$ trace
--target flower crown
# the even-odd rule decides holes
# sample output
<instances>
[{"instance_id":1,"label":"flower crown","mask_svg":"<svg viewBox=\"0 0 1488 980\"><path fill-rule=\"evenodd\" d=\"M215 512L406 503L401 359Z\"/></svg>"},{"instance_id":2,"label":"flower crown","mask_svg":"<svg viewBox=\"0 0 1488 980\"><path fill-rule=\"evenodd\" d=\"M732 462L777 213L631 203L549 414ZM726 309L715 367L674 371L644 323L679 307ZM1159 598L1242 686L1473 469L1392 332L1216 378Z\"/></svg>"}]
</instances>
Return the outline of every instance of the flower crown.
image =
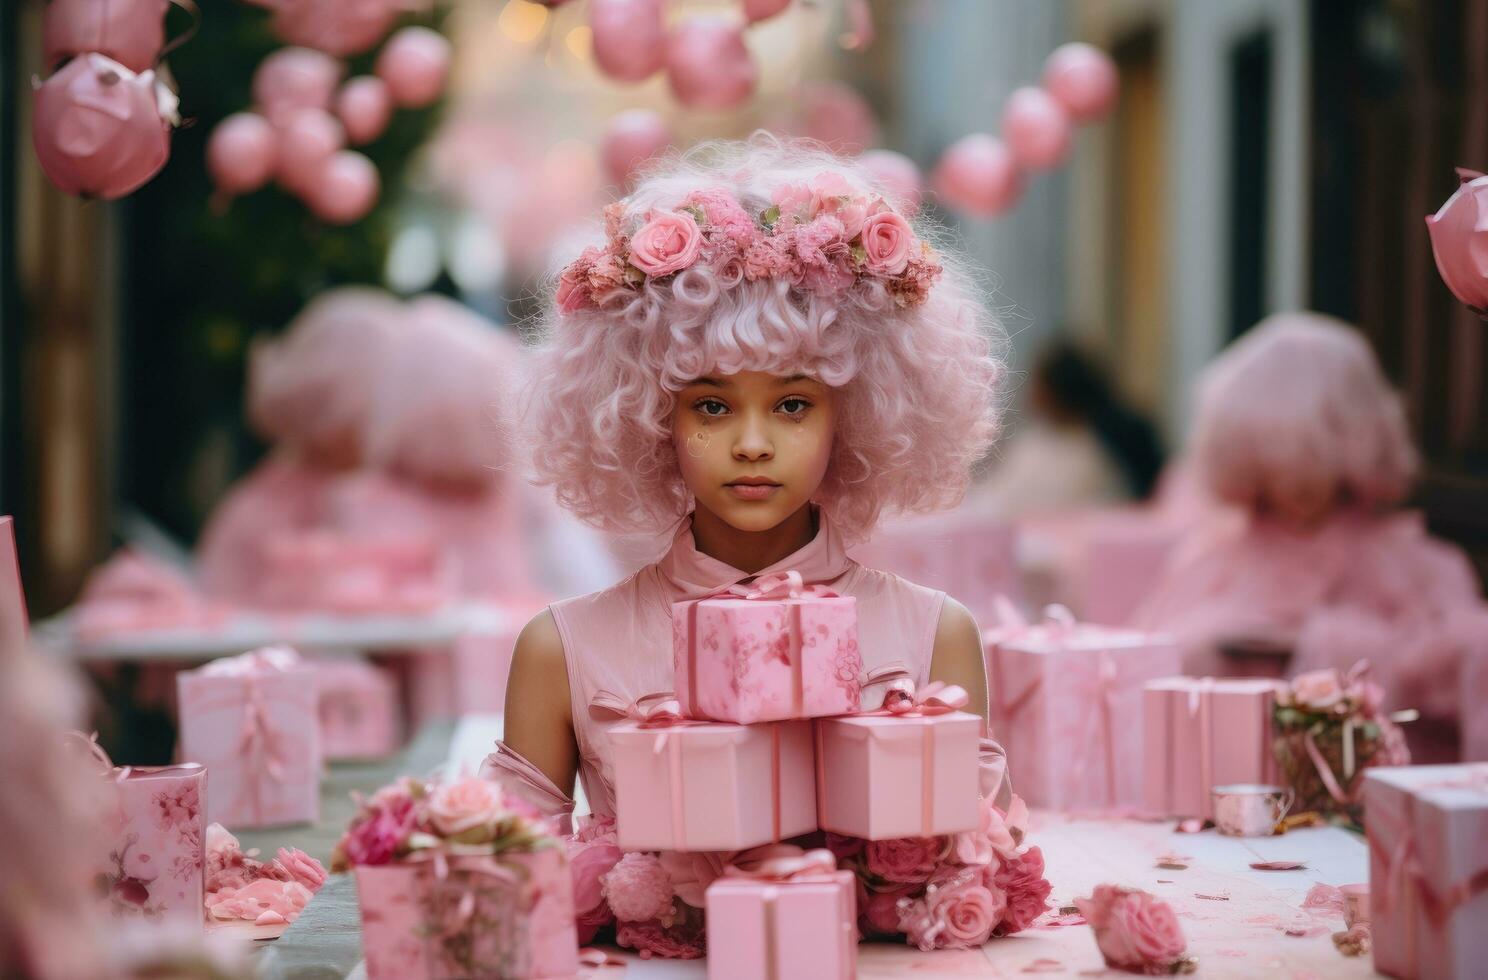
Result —
<instances>
[{"instance_id":1,"label":"flower crown","mask_svg":"<svg viewBox=\"0 0 1488 980\"><path fill-rule=\"evenodd\" d=\"M878 280L900 307L923 303L942 268L929 245L917 238L908 222L881 198L859 195L841 174L824 172L805 184L786 184L775 191L770 208L752 216L726 189L693 191L676 210L654 210L627 223L620 202L605 208L607 244L588 248L561 275L555 300L561 314L599 307L639 292L648 280L660 280L703 263L728 283L783 278L799 289L833 297L866 280Z\"/></svg>"}]
</instances>

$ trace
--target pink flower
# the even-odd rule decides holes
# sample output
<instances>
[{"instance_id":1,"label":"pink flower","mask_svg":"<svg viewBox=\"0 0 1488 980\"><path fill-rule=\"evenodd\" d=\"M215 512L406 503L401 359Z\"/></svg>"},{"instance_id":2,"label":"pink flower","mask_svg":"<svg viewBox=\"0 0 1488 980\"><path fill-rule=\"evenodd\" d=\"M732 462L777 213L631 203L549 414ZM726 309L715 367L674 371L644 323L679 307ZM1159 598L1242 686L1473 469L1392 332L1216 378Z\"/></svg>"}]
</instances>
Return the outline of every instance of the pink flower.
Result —
<instances>
[{"instance_id":1,"label":"pink flower","mask_svg":"<svg viewBox=\"0 0 1488 980\"><path fill-rule=\"evenodd\" d=\"M736 244L743 246L754 240L758 233L755 221L728 191L720 189L693 192L684 202L684 206L696 206L701 208L711 229L719 231Z\"/></svg>"},{"instance_id":2,"label":"pink flower","mask_svg":"<svg viewBox=\"0 0 1488 980\"><path fill-rule=\"evenodd\" d=\"M1302 706L1320 711L1327 711L1342 700L1345 694L1338 672L1334 669L1324 669L1301 674L1292 680L1291 691L1293 701Z\"/></svg>"},{"instance_id":3,"label":"pink flower","mask_svg":"<svg viewBox=\"0 0 1488 980\"><path fill-rule=\"evenodd\" d=\"M155 794L153 798L157 822L162 829L168 829L195 821L200 811L198 790L195 785L187 784L178 787L164 790Z\"/></svg>"},{"instance_id":4,"label":"pink flower","mask_svg":"<svg viewBox=\"0 0 1488 980\"><path fill-rule=\"evenodd\" d=\"M406 791L400 793L388 793L389 787L378 792L367 805L371 808L353 823L343 836L337 847L338 860L332 862L339 869L344 865L379 865L389 863L404 844L416 824L417 815L413 801Z\"/></svg>"},{"instance_id":5,"label":"pink flower","mask_svg":"<svg viewBox=\"0 0 1488 980\"><path fill-rule=\"evenodd\" d=\"M555 303L560 313L570 314L591 305L590 298L584 286L578 279L578 270L571 268L565 271L559 281L555 296Z\"/></svg>"},{"instance_id":6,"label":"pink flower","mask_svg":"<svg viewBox=\"0 0 1488 980\"><path fill-rule=\"evenodd\" d=\"M908 940L923 950L943 948L969 948L979 946L986 942L1000 921L1006 906L1005 896L994 888L988 887L977 872L970 868L937 876L927 887L924 898L911 904L903 919Z\"/></svg>"},{"instance_id":7,"label":"pink flower","mask_svg":"<svg viewBox=\"0 0 1488 980\"><path fill-rule=\"evenodd\" d=\"M642 922L666 918L671 914L674 891L670 878L655 855L636 852L625 855L601 878L603 894L619 922Z\"/></svg>"},{"instance_id":8,"label":"pink flower","mask_svg":"<svg viewBox=\"0 0 1488 980\"><path fill-rule=\"evenodd\" d=\"M862 223L861 244L866 254L865 263L869 270L882 275L897 275L905 271L915 241L914 234L908 222L895 211L883 211L869 217Z\"/></svg>"},{"instance_id":9,"label":"pink flower","mask_svg":"<svg viewBox=\"0 0 1488 980\"><path fill-rule=\"evenodd\" d=\"M702 234L691 214L676 212L659 212L636 232L630 243L630 262L650 277L659 277L690 267L697 259L702 243Z\"/></svg>"},{"instance_id":10,"label":"pink flower","mask_svg":"<svg viewBox=\"0 0 1488 980\"><path fill-rule=\"evenodd\" d=\"M903 838L870 842L866 845L865 852L866 868L870 874L888 881L916 884L927 881L935 870L945 847L944 838Z\"/></svg>"},{"instance_id":11,"label":"pink flower","mask_svg":"<svg viewBox=\"0 0 1488 980\"><path fill-rule=\"evenodd\" d=\"M480 776L471 776L458 781L437 786L427 801L426 808L434 829L451 838L479 828L492 826L506 815L505 801L497 784Z\"/></svg>"},{"instance_id":12,"label":"pink flower","mask_svg":"<svg viewBox=\"0 0 1488 980\"><path fill-rule=\"evenodd\" d=\"M912 888L905 888L885 892L869 893L861 909L861 916L869 930L876 934L890 936L901 933L899 901L911 893Z\"/></svg>"},{"instance_id":13,"label":"pink flower","mask_svg":"<svg viewBox=\"0 0 1488 980\"><path fill-rule=\"evenodd\" d=\"M572 839L568 842L569 862L573 885L576 922L582 932L589 931L589 939L580 940L587 943L598 928L608 925L614 917L605 899L602 882L603 876L610 871L624 854L614 843L586 843Z\"/></svg>"},{"instance_id":14,"label":"pink flower","mask_svg":"<svg viewBox=\"0 0 1488 980\"><path fill-rule=\"evenodd\" d=\"M1152 975L1176 972L1184 956L1186 942L1175 913L1166 903L1143 891L1108 885L1098 885L1091 897L1077 899L1076 904L1093 929L1098 946L1107 964L1115 968Z\"/></svg>"},{"instance_id":15,"label":"pink flower","mask_svg":"<svg viewBox=\"0 0 1488 980\"><path fill-rule=\"evenodd\" d=\"M745 251L743 257L746 278L753 280L775 278L794 279L800 276L788 236L776 235L758 238Z\"/></svg>"},{"instance_id":16,"label":"pink flower","mask_svg":"<svg viewBox=\"0 0 1488 980\"><path fill-rule=\"evenodd\" d=\"M841 861L848 858L852 858L862 854L868 842L859 838L827 832L825 836L826 847Z\"/></svg>"},{"instance_id":17,"label":"pink flower","mask_svg":"<svg viewBox=\"0 0 1488 980\"><path fill-rule=\"evenodd\" d=\"M1048 897L1053 887L1044 877L1045 864L1040 848L1034 846L1016 859L1002 861L995 871L988 869L990 882L1006 896L1007 905L1002 922L998 929L999 935L1010 935L1024 930L1048 910Z\"/></svg>"},{"instance_id":18,"label":"pink flower","mask_svg":"<svg viewBox=\"0 0 1488 980\"><path fill-rule=\"evenodd\" d=\"M700 923L688 921L670 928L656 922L621 922L617 927L616 940L618 945L636 950L643 960L655 957L671 959L697 959L703 957L705 950L704 933Z\"/></svg>"},{"instance_id":19,"label":"pink flower","mask_svg":"<svg viewBox=\"0 0 1488 980\"><path fill-rule=\"evenodd\" d=\"M813 194L811 188L802 184L787 184L777 188L772 196L772 203L778 208L782 220L788 224L807 221L812 217Z\"/></svg>"},{"instance_id":20,"label":"pink flower","mask_svg":"<svg viewBox=\"0 0 1488 980\"><path fill-rule=\"evenodd\" d=\"M327 871L319 861L299 849L288 848L280 848L277 853L277 857L270 867L274 870L274 877L283 881L291 881L299 883L312 893L318 892L327 880Z\"/></svg>"},{"instance_id":21,"label":"pink flower","mask_svg":"<svg viewBox=\"0 0 1488 980\"><path fill-rule=\"evenodd\" d=\"M721 875L734 856L732 852L692 852L688 853L667 851L659 853L659 861L667 873L677 897L683 902L695 908L703 908L706 889Z\"/></svg>"}]
</instances>

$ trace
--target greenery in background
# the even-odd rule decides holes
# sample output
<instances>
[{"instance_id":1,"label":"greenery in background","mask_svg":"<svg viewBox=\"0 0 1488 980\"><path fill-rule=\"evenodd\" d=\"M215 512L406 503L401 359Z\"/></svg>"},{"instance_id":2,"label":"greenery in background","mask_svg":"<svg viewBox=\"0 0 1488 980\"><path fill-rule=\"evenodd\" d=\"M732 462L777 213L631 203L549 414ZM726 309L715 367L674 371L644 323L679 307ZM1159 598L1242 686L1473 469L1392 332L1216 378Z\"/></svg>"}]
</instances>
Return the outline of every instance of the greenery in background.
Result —
<instances>
[{"instance_id":1,"label":"greenery in background","mask_svg":"<svg viewBox=\"0 0 1488 980\"><path fill-rule=\"evenodd\" d=\"M359 150L371 158L380 172L383 193L374 211L355 225L338 227L321 224L298 199L271 185L218 211L204 161L206 139L220 119L249 106L252 75L263 58L282 44L270 33L268 12L236 0L206 5L198 34L170 55L169 64L179 86L185 126L174 135L171 161L162 174L127 201L123 254L125 310L122 350L122 489L125 500L185 539L192 538L219 481L202 459L209 445L228 452L227 476L244 471L263 450L242 426L242 397L246 351L253 335L279 331L308 300L329 287L380 283L400 188L417 150L432 134L440 109L397 110L384 136ZM348 62L348 76L370 72L378 48ZM408 22L441 26L444 11Z\"/></svg>"}]
</instances>

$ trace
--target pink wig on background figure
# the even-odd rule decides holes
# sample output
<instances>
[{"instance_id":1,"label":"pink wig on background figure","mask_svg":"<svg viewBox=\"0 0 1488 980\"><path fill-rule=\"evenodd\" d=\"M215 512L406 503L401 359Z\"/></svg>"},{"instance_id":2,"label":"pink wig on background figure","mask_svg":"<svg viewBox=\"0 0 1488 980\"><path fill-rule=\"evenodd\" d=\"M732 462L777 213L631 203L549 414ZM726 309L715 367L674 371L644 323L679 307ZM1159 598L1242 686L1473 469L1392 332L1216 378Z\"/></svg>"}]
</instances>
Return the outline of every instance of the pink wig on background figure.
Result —
<instances>
[{"instance_id":1,"label":"pink wig on background figure","mask_svg":"<svg viewBox=\"0 0 1488 980\"><path fill-rule=\"evenodd\" d=\"M884 513L929 511L952 506L964 495L971 464L984 454L996 432L995 394L1002 367L993 350L1001 334L968 272L943 248L934 256L944 268L922 301L907 303L882 281L866 279L834 296L802 287L788 278L748 278L736 263L719 267L703 262L565 313L549 309L524 408L538 481L555 489L558 501L583 520L612 532L659 531L685 515L691 506L669 435L677 391L709 372L804 373L842 391L838 424L830 466L816 498L851 539L865 537ZM746 142L713 142L653 164L608 216L620 226L708 195L753 224L785 186L828 181L872 202L890 195L863 167L815 146L757 134Z\"/></svg>"}]
</instances>

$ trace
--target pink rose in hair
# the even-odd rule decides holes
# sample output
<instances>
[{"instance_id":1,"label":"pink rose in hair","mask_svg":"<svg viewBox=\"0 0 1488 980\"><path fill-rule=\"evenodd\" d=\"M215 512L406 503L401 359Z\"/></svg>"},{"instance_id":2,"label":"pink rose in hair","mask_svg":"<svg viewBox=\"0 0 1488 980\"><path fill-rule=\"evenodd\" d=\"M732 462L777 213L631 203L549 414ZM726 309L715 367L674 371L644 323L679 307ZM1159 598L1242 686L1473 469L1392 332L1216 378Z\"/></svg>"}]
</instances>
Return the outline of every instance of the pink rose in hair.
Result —
<instances>
[{"instance_id":1,"label":"pink rose in hair","mask_svg":"<svg viewBox=\"0 0 1488 980\"><path fill-rule=\"evenodd\" d=\"M561 313L570 314L591 305L588 293L577 277L579 270L572 268L564 272L559 281L555 296L556 306Z\"/></svg>"},{"instance_id":2,"label":"pink rose in hair","mask_svg":"<svg viewBox=\"0 0 1488 980\"><path fill-rule=\"evenodd\" d=\"M906 270L915 240L913 230L905 219L895 211L882 211L867 218L862 225L861 244L866 254L865 263L869 270L882 275L899 275Z\"/></svg>"},{"instance_id":3,"label":"pink rose in hair","mask_svg":"<svg viewBox=\"0 0 1488 980\"><path fill-rule=\"evenodd\" d=\"M1292 681L1291 692L1293 702L1301 706L1320 711L1330 710L1344 698L1345 692L1337 671L1333 669L1325 669L1300 674Z\"/></svg>"},{"instance_id":4,"label":"pink rose in hair","mask_svg":"<svg viewBox=\"0 0 1488 980\"><path fill-rule=\"evenodd\" d=\"M650 277L660 277L688 268L696 261L702 245L702 235L692 215L681 212L658 212L637 231L630 242L630 262Z\"/></svg>"},{"instance_id":5,"label":"pink rose in hair","mask_svg":"<svg viewBox=\"0 0 1488 980\"><path fill-rule=\"evenodd\" d=\"M1053 887L1044 877L1045 864L1040 848L1033 847L1015 859L1004 859L996 868L988 867L986 876L988 883L1005 894L1007 905L1002 922L998 929L999 935L1010 935L1024 930L1048 910L1048 897Z\"/></svg>"},{"instance_id":6,"label":"pink rose in hair","mask_svg":"<svg viewBox=\"0 0 1488 980\"><path fill-rule=\"evenodd\" d=\"M507 815L503 795L495 783L479 776L471 776L452 783L440 784L428 799L426 806L434 829L451 838L479 828L492 826Z\"/></svg>"},{"instance_id":7,"label":"pink rose in hair","mask_svg":"<svg viewBox=\"0 0 1488 980\"><path fill-rule=\"evenodd\" d=\"M1184 959L1186 941L1175 913L1166 903L1146 892L1112 885L1098 885L1090 898L1078 898L1075 903L1094 931L1097 944L1108 966L1133 972L1154 975L1188 971L1192 965Z\"/></svg>"},{"instance_id":8,"label":"pink rose in hair","mask_svg":"<svg viewBox=\"0 0 1488 980\"><path fill-rule=\"evenodd\" d=\"M869 874L888 881L915 884L927 881L935 870L945 849L945 841L941 838L904 838L870 842L865 847L865 864Z\"/></svg>"},{"instance_id":9,"label":"pink rose in hair","mask_svg":"<svg viewBox=\"0 0 1488 980\"><path fill-rule=\"evenodd\" d=\"M740 247L745 247L759 236L754 219L734 198L727 190L713 189L695 192L684 201L684 206L696 206L701 208L709 225L725 234L727 238Z\"/></svg>"},{"instance_id":10,"label":"pink rose in hair","mask_svg":"<svg viewBox=\"0 0 1488 980\"><path fill-rule=\"evenodd\" d=\"M599 929L615 920L604 895L602 879L623 856L623 852L612 843L586 843L571 839L567 843L572 881L576 924L579 928L581 943L588 943Z\"/></svg>"}]
</instances>

